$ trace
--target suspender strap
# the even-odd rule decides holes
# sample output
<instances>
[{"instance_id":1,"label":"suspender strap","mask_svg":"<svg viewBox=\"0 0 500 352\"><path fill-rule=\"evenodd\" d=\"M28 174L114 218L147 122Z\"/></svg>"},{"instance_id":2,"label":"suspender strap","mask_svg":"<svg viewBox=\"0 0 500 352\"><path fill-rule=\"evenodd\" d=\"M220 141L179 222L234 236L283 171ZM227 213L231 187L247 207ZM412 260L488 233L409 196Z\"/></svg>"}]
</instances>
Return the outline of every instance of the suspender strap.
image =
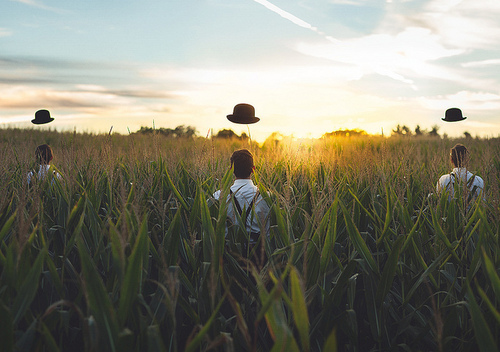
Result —
<instances>
[{"instance_id":1,"label":"suspender strap","mask_svg":"<svg viewBox=\"0 0 500 352\"><path fill-rule=\"evenodd\" d=\"M467 186L470 187L473 183L476 175L474 173L471 178L467 181ZM451 172L450 175L453 176L453 180L451 181L452 185L454 182L457 178L457 177L454 172ZM467 175L466 176L467 178Z\"/></svg>"},{"instance_id":2,"label":"suspender strap","mask_svg":"<svg viewBox=\"0 0 500 352\"><path fill-rule=\"evenodd\" d=\"M249 206L246 211L244 224L246 225L247 220L253 206L255 202L259 195L259 192L257 191ZM233 197L237 210L241 217L243 211L236 197ZM233 193L231 189L230 191L230 195L233 196Z\"/></svg>"}]
</instances>

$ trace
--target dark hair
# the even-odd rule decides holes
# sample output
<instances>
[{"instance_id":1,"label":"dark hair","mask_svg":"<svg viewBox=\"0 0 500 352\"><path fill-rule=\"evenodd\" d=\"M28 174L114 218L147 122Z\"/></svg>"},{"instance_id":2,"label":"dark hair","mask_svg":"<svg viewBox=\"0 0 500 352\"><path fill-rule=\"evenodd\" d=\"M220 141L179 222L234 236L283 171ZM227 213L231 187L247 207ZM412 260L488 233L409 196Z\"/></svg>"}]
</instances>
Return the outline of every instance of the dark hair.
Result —
<instances>
[{"instance_id":1,"label":"dark hair","mask_svg":"<svg viewBox=\"0 0 500 352\"><path fill-rule=\"evenodd\" d=\"M50 162L53 158L53 154L52 150L50 146L46 144L44 144L38 146L35 151L35 155L37 159L40 164L49 164Z\"/></svg>"},{"instance_id":2,"label":"dark hair","mask_svg":"<svg viewBox=\"0 0 500 352\"><path fill-rule=\"evenodd\" d=\"M464 145L460 144L456 144L452 149L451 147L450 156L452 164L456 167L465 167L467 164L469 154L467 149Z\"/></svg>"},{"instance_id":3,"label":"dark hair","mask_svg":"<svg viewBox=\"0 0 500 352\"><path fill-rule=\"evenodd\" d=\"M254 169L254 165L253 156L249 150L245 149L235 150L232 155L230 161L231 159L231 164L234 168L234 175L238 178L249 178Z\"/></svg>"}]
</instances>

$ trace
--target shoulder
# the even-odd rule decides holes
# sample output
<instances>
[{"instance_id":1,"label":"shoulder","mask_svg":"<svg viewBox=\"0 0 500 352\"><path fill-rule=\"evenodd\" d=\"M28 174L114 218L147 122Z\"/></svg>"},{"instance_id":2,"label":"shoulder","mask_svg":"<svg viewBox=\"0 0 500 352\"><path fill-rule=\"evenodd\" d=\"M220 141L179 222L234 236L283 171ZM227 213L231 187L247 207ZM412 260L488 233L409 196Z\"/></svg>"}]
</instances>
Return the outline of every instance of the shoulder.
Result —
<instances>
[{"instance_id":1,"label":"shoulder","mask_svg":"<svg viewBox=\"0 0 500 352\"><path fill-rule=\"evenodd\" d=\"M440 177L438 182L441 183L441 184L450 182L450 180L452 176L452 174L445 174Z\"/></svg>"}]
</instances>

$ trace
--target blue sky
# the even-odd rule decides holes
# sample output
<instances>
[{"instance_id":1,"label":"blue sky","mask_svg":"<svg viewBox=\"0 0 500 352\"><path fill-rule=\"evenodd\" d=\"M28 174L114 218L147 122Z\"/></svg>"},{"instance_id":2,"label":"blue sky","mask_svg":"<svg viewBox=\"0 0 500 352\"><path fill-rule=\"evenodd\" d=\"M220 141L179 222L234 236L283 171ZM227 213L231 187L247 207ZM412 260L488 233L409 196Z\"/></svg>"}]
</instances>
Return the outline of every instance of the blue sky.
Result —
<instances>
[{"instance_id":1,"label":"blue sky","mask_svg":"<svg viewBox=\"0 0 500 352\"><path fill-rule=\"evenodd\" d=\"M173 128L179 125L193 125L203 137L211 129L232 128L236 133L247 132L247 127L233 124L226 119L235 104L244 102L254 105L260 122L250 126L251 137L262 140L275 131L299 137L320 137L323 133L345 128L360 128L372 133L388 133L399 124L427 129L437 125L441 134L460 136L466 130L473 135L496 137L500 135L500 0L204 0L104 0L72 1L50 0L3 0L0 15L0 127L12 126L108 133L109 129L124 134L138 130L142 126ZM35 126L30 123L37 109L48 108L55 120L46 126ZM456 124L440 121L448 107L460 107L467 119Z\"/></svg>"}]
</instances>

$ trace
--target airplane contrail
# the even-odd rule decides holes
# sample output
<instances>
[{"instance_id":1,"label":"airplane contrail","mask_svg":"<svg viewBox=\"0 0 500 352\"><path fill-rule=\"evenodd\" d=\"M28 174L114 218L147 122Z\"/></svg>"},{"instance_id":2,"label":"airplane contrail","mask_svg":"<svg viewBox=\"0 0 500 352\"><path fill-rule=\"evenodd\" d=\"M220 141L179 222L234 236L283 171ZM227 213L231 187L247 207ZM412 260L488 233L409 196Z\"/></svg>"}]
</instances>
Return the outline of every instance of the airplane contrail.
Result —
<instances>
[{"instance_id":1,"label":"airplane contrail","mask_svg":"<svg viewBox=\"0 0 500 352\"><path fill-rule=\"evenodd\" d=\"M338 40L330 36L326 36L323 32L319 31L317 27L315 27L303 20L284 10L266 0L252 0L262 5L268 9L276 13L282 17L301 27L311 30L319 34L324 37L328 40L334 42L339 42Z\"/></svg>"}]
</instances>

